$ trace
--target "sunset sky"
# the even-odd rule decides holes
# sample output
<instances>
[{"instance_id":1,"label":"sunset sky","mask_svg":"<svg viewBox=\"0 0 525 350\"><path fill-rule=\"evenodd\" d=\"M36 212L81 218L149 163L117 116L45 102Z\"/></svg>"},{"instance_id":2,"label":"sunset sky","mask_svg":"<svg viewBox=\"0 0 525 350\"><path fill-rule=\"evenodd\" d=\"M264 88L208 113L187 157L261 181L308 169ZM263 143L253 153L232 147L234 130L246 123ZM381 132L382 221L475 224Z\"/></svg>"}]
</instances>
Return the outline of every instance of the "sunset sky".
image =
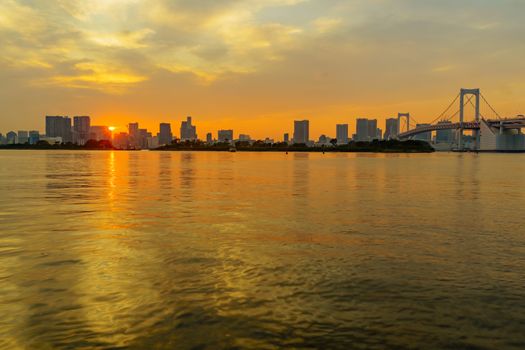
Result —
<instances>
[{"instance_id":1,"label":"sunset sky","mask_svg":"<svg viewBox=\"0 0 525 350\"><path fill-rule=\"evenodd\" d=\"M525 0L145 0L0 0L0 132L44 128L44 115L90 115L94 125L116 125L123 132L128 122L136 121L156 133L160 122L171 122L177 136L180 122L186 115L193 115L201 139L209 131L227 128L259 138L268 136L280 139L284 131L292 133L293 119L310 119L312 139L322 133L335 136L335 123L349 123L354 131L356 117L378 118L384 130L384 118L408 111L420 122L433 120L456 95L461 87L479 87L501 115L512 116L525 112Z\"/></svg>"}]
</instances>

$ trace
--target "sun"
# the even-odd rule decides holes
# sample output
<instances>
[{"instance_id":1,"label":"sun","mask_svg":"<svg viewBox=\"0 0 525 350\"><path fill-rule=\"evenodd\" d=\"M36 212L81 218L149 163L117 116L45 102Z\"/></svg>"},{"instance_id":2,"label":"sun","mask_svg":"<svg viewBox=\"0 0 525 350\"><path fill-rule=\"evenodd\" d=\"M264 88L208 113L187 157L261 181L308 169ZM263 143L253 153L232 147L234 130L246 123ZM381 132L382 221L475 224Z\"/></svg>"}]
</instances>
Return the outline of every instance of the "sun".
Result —
<instances>
[{"instance_id":1,"label":"sun","mask_svg":"<svg viewBox=\"0 0 525 350\"><path fill-rule=\"evenodd\" d=\"M108 127L109 131L114 132L112 131L116 130L116 127L112 126Z\"/></svg>"}]
</instances>

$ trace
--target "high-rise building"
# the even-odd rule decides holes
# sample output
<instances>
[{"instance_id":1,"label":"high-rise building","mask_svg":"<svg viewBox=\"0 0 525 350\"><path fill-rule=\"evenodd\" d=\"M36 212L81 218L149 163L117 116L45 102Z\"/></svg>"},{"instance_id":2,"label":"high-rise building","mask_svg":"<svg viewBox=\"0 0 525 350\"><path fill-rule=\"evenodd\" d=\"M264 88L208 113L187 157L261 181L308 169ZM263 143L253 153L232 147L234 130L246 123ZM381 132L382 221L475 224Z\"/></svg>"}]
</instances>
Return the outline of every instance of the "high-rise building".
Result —
<instances>
[{"instance_id":1,"label":"high-rise building","mask_svg":"<svg viewBox=\"0 0 525 350\"><path fill-rule=\"evenodd\" d=\"M356 122L356 134L355 141L370 141L382 138L381 137L381 130L377 128L377 120L375 119L358 118Z\"/></svg>"},{"instance_id":2,"label":"high-rise building","mask_svg":"<svg viewBox=\"0 0 525 350\"><path fill-rule=\"evenodd\" d=\"M454 142L454 135L453 130L449 129L450 130L437 130L436 133L436 140L435 138L436 143L450 143L450 144ZM441 121L437 124L440 125L446 124L450 124L453 122L449 121Z\"/></svg>"},{"instance_id":3,"label":"high-rise building","mask_svg":"<svg viewBox=\"0 0 525 350\"><path fill-rule=\"evenodd\" d=\"M91 124L90 126L90 116L73 116L73 143L80 145L85 145L89 138Z\"/></svg>"},{"instance_id":4,"label":"high-rise building","mask_svg":"<svg viewBox=\"0 0 525 350\"><path fill-rule=\"evenodd\" d=\"M362 141L369 141L368 126L368 119L362 118L358 118L356 122L356 132L355 141L361 142Z\"/></svg>"},{"instance_id":5,"label":"high-rise building","mask_svg":"<svg viewBox=\"0 0 525 350\"><path fill-rule=\"evenodd\" d=\"M430 143L432 139L432 132L428 131L430 132L426 132L415 135L413 139L416 140L425 141ZM416 128L428 126L430 126L430 124L416 124Z\"/></svg>"},{"instance_id":6,"label":"high-rise building","mask_svg":"<svg viewBox=\"0 0 525 350\"><path fill-rule=\"evenodd\" d=\"M213 143L213 140L212 133L207 133L206 138L206 142L209 144Z\"/></svg>"},{"instance_id":7,"label":"high-rise building","mask_svg":"<svg viewBox=\"0 0 525 350\"><path fill-rule=\"evenodd\" d=\"M24 131L20 130L18 132L18 138L17 142L20 144L24 144L29 142L29 135L28 131Z\"/></svg>"},{"instance_id":8,"label":"high-rise building","mask_svg":"<svg viewBox=\"0 0 525 350\"><path fill-rule=\"evenodd\" d=\"M369 119L368 122L368 133L369 141L371 141L375 139L379 139L377 124L377 120L375 119Z\"/></svg>"},{"instance_id":9,"label":"high-rise building","mask_svg":"<svg viewBox=\"0 0 525 350\"><path fill-rule=\"evenodd\" d=\"M11 131L6 134L6 140L7 144L17 144L18 142L17 138L17 134L13 131Z\"/></svg>"},{"instance_id":10,"label":"high-rise building","mask_svg":"<svg viewBox=\"0 0 525 350\"><path fill-rule=\"evenodd\" d=\"M128 136L127 134L128 139L127 141L129 144L129 148L135 149L136 148L140 148L140 140L139 123L135 122L136 123L132 123L128 124Z\"/></svg>"},{"instance_id":11,"label":"high-rise building","mask_svg":"<svg viewBox=\"0 0 525 350\"><path fill-rule=\"evenodd\" d=\"M349 141L348 124L337 124L336 127L336 135L337 143L341 145L346 144L348 144Z\"/></svg>"},{"instance_id":12,"label":"high-rise building","mask_svg":"<svg viewBox=\"0 0 525 350\"><path fill-rule=\"evenodd\" d=\"M171 124L169 123L160 123L159 130L159 132L157 136L159 145L167 145L171 144L173 139L173 135L171 129Z\"/></svg>"},{"instance_id":13,"label":"high-rise building","mask_svg":"<svg viewBox=\"0 0 525 350\"><path fill-rule=\"evenodd\" d=\"M309 141L309 121L307 120L304 120L300 121L294 121L294 132L293 139L294 143L299 144L307 144Z\"/></svg>"},{"instance_id":14,"label":"high-rise building","mask_svg":"<svg viewBox=\"0 0 525 350\"><path fill-rule=\"evenodd\" d=\"M386 118L385 130L384 139L389 140L397 137L398 127L398 119L396 118L388 118L387 120Z\"/></svg>"},{"instance_id":15,"label":"high-rise building","mask_svg":"<svg viewBox=\"0 0 525 350\"><path fill-rule=\"evenodd\" d=\"M72 136L71 119L66 116L46 116L46 137L54 138L59 137L61 138L63 143L73 142Z\"/></svg>"},{"instance_id":16,"label":"high-rise building","mask_svg":"<svg viewBox=\"0 0 525 350\"><path fill-rule=\"evenodd\" d=\"M1 134L3 133L0 133L0 145L5 145L7 142L6 138Z\"/></svg>"},{"instance_id":17,"label":"high-rise building","mask_svg":"<svg viewBox=\"0 0 525 350\"><path fill-rule=\"evenodd\" d=\"M152 138L152 134L146 129L139 129L139 139L138 144L139 148L143 149L147 149L148 147L148 138Z\"/></svg>"},{"instance_id":18,"label":"high-rise building","mask_svg":"<svg viewBox=\"0 0 525 350\"><path fill-rule=\"evenodd\" d=\"M39 131L33 130L31 131L29 131L29 144L33 145L38 143L40 140L40 136Z\"/></svg>"},{"instance_id":19,"label":"high-rise building","mask_svg":"<svg viewBox=\"0 0 525 350\"><path fill-rule=\"evenodd\" d=\"M290 139L289 141L289 133L284 133L284 135L283 139L285 143L289 143Z\"/></svg>"},{"instance_id":20,"label":"high-rise building","mask_svg":"<svg viewBox=\"0 0 525 350\"><path fill-rule=\"evenodd\" d=\"M90 128L90 132L89 139L91 139L97 141L111 141L112 135L110 130L109 127L105 126L91 126Z\"/></svg>"},{"instance_id":21,"label":"high-rise building","mask_svg":"<svg viewBox=\"0 0 525 350\"><path fill-rule=\"evenodd\" d=\"M188 116L186 121L182 121L181 124L180 133L181 137L181 141L193 141L197 139L196 126L192 125L192 117Z\"/></svg>"},{"instance_id":22,"label":"high-rise building","mask_svg":"<svg viewBox=\"0 0 525 350\"><path fill-rule=\"evenodd\" d=\"M219 130L218 133L218 141L221 142L228 142L233 141L233 130Z\"/></svg>"}]
</instances>

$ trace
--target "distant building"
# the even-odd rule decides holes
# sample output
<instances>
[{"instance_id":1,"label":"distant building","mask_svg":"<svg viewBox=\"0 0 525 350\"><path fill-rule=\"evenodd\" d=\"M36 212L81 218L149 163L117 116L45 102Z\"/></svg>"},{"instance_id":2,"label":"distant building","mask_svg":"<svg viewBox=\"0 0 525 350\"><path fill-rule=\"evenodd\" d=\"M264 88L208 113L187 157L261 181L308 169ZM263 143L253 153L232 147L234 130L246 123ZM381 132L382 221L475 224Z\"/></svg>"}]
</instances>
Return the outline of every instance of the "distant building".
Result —
<instances>
[{"instance_id":1,"label":"distant building","mask_svg":"<svg viewBox=\"0 0 525 350\"><path fill-rule=\"evenodd\" d=\"M61 137L63 143L73 142L72 136L72 132L71 119L66 116L46 116L46 137L54 138Z\"/></svg>"},{"instance_id":2,"label":"distant building","mask_svg":"<svg viewBox=\"0 0 525 350\"><path fill-rule=\"evenodd\" d=\"M415 140L425 141L430 143L432 140L432 132L428 131L430 132L426 132L415 135L413 138ZM416 124L416 128L430 126L430 124Z\"/></svg>"},{"instance_id":3,"label":"distant building","mask_svg":"<svg viewBox=\"0 0 525 350\"><path fill-rule=\"evenodd\" d=\"M294 132L293 139L294 143L299 144L307 144L309 141L309 121L307 120L304 120L300 121L294 121Z\"/></svg>"},{"instance_id":4,"label":"distant building","mask_svg":"<svg viewBox=\"0 0 525 350\"><path fill-rule=\"evenodd\" d=\"M269 144L270 145L274 144L274 139L273 139L266 137L264 141L265 144Z\"/></svg>"},{"instance_id":5,"label":"distant building","mask_svg":"<svg viewBox=\"0 0 525 350\"><path fill-rule=\"evenodd\" d=\"M90 122L90 116L74 116L73 119L73 143L80 145L85 145L89 138L90 130L91 127Z\"/></svg>"},{"instance_id":6,"label":"distant building","mask_svg":"<svg viewBox=\"0 0 525 350\"><path fill-rule=\"evenodd\" d=\"M157 136L159 145L167 145L171 144L173 139L173 135L171 129L171 124L167 123L161 123L159 127L159 132Z\"/></svg>"},{"instance_id":7,"label":"distant building","mask_svg":"<svg viewBox=\"0 0 525 350\"><path fill-rule=\"evenodd\" d=\"M388 118L390 119L386 119L385 130L384 139L389 140L389 139L393 139L397 137L398 127L398 119L396 118Z\"/></svg>"},{"instance_id":8,"label":"distant building","mask_svg":"<svg viewBox=\"0 0 525 350\"><path fill-rule=\"evenodd\" d=\"M337 144L344 145L344 144L348 144L349 140L348 134L349 136L348 128L349 130L349 128L348 124L337 124L336 127L336 134Z\"/></svg>"},{"instance_id":9,"label":"distant building","mask_svg":"<svg viewBox=\"0 0 525 350\"><path fill-rule=\"evenodd\" d=\"M90 128L89 139L91 139L97 141L111 141L112 135L111 130L110 132L109 127L105 126L91 126Z\"/></svg>"},{"instance_id":10,"label":"distant building","mask_svg":"<svg viewBox=\"0 0 525 350\"><path fill-rule=\"evenodd\" d=\"M139 148L140 146L140 138L139 127L139 123L130 123L128 126L128 136L127 134L128 140L129 148Z\"/></svg>"},{"instance_id":11,"label":"distant building","mask_svg":"<svg viewBox=\"0 0 525 350\"><path fill-rule=\"evenodd\" d=\"M62 137L54 137L40 136L39 139L39 141L46 142L51 145L64 143Z\"/></svg>"},{"instance_id":12,"label":"distant building","mask_svg":"<svg viewBox=\"0 0 525 350\"><path fill-rule=\"evenodd\" d=\"M18 142L17 138L17 134L13 131L11 131L6 134L6 140L7 144L17 144Z\"/></svg>"},{"instance_id":13,"label":"distant building","mask_svg":"<svg viewBox=\"0 0 525 350\"><path fill-rule=\"evenodd\" d=\"M24 144L29 143L29 135L28 131L23 131L19 130L17 135L18 137L17 142L20 144Z\"/></svg>"},{"instance_id":14,"label":"distant building","mask_svg":"<svg viewBox=\"0 0 525 350\"><path fill-rule=\"evenodd\" d=\"M360 118L359 117L356 121L356 128L355 141L369 141L368 124L368 119Z\"/></svg>"},{"instance_id":15,"label":"distant building","mask_svg":"<svg viewBox=\"0 0 525 350\"><path fill-rule=\"evenodd\" d=\"M233 141L233 130L219 130L218 133L218 141L221 142L228 142Z\"/></svg>"},{"instance_id":16,"label":"distant building","mask_svg":"<svg viewBox=\"0 0 525 350\"><path fill-rule=\"evenodd\" d=\"M120 149L129 149L131 148L129 135L127 133L121 132L122 133L115 134L113 138L113 144L115 148Z\"/></svg>"},{"instance_id":17,"label":"distant building","mask_svg":"<svg viewBox=\"0 0 525 350\"><path fill-rule=\"evenodd\" d=\"M284 133L283 141L286 143L289 143L290 141L289 137L289 133Z\"/></svg>"},{"instance_id":18,"label":"distant building","mask_svg":"<svg viewBox=\"0 0 525 350\"><path fill-rule=\"evenodd\" d=\"M209 144L213 143L213 140L212 133L207 133L206 138L206 142Z\"/></svg>"},{"instance_id":19,"label":"distant building","mask_svg":"<svg viewBox=\"0 0 525 350\"><path fill-rule=\"evenodd\" d=\"M450 143L448 144L454 143L454 134L453 130L449 129L450 130L437 130L436 133L436 137L435 142L438 143ZM452 122L450 121L441 121L437 123L439 124L437 125L443 125L452 124Z\"/></svg>"},{"instance_id":20,"label":"distant building","mask_svg":"<svg viewBox=\"0 0 525 350\"><path fill-rule=\"evenodd\" d=\"M39 131L31 130L33 131L29 131L29 144L33 145L38 143L40 140L40 136Z\"/></svg>"},{"instance_id":21,"label":"distant building","mask_svg":"<svg viewBox=\"0 0 525 350\"><path fill-rule=\"evenodd\" d=\"M180 134L181 136L181 141L193 141L197 139L196 126L192 125L192 117L188 116L186 121L181 122Z\"/></svg>"},{"instance_id":22,"label":"distant building","mask_svg":"<svg viewBox=\"0 0 525 350\"><path fill-rule=\"evenodd\" d=\"M376 139L381 140L383 139L383 134L382 129L378 128L377 127L376 135Z\"/></svg>"},{"instance_id":23,"label":"distant building","mask_svg":"<svg viewBox=\"0 0 525 350\"><path fill-rule=\"evenodd\" d=\"M147 149L148 147L148 138L152 137L152 134L146 129L139 129L139 134L138 147L142 149Z\"/></svg>"},{"instance_id":24,"label":"distant building","mask_svg":"<svg viewBox=\"0 0 525 350\"><path fill-rule=\"evenodd\" d=\"M239 137L239 141L243 142L247 142L251 141L251 139L250 135L244 134L240 134Z\"/></svg>"},{"instance_id":25,"label":"distant building","mask_svg":"<svg viewBox=\"0 0 525 350\"><path fill-rule=\"evenodd\" d=\"M377 128L377 120L375 119L358 118L356 122L356 128L355 141L370 141L382 138L381 137L381 130Z\"/></svg>"}]
</instances>

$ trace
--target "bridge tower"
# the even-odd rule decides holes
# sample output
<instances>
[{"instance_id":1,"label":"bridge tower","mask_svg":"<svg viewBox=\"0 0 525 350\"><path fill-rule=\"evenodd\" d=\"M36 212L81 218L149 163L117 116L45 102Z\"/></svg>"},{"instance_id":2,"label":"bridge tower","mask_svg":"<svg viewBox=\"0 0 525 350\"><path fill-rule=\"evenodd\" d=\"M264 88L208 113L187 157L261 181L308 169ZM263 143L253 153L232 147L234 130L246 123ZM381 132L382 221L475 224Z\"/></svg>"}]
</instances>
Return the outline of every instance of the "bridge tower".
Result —
<instances>
[{"instance_id":1,"label":"bridge tower","mask_svg":"<svg viewBox=\"0 0 525 350\"><path fill-rule=\"evenodd\" d=\"M406 131L408 132L410 129L410 113L398 113L397 132L398 135L401 131L401 120L402 118L406 118L407 122L407 127Z\"/></svg>"},{"instance_id":2,"label":"bridge tower","mask_svg":"<svg viewBox=\"0 0 525 350\"><path fill-rule=\"evenodd\" d=\"M461 88L460 93L460 126L458 138L459 138L458 143L458 149L463 152L463 131L464 115L465 95L471 95L475 97L475 121L478 122L480 121L480 89L469 89ZM479 145L479 131L475 130L473 133L475 141L475 149L478 149Z\"/></svg>"}]
</instances>

